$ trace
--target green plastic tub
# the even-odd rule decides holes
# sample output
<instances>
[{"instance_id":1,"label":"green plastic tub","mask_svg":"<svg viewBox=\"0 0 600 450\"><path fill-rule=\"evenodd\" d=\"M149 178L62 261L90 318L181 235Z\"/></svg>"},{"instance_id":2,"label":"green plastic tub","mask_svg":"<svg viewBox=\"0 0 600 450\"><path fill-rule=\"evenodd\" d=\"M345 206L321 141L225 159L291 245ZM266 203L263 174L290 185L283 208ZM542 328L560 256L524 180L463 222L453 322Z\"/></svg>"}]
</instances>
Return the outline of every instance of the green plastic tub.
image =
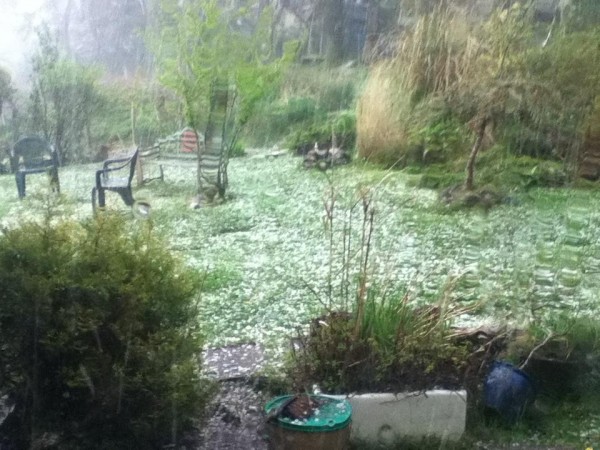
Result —
<instances>
[{"instance_id":1,"label":"green plastic tub","mask_svg":"<svg viewBox=\"0 0 600 450\"><path fill-rule=\"evenodd\" d=\"M301 419L280 416L268 423L269 440L269 450L343 450L348 448L352 410L350 403L345 400L340 400L318 395L310 395L310 399L314 399L320 404L311 416ZM277 410L294 396L288 395L275 398L268 402L264 409L267 414Z\"/></svg>"}]
</instances>

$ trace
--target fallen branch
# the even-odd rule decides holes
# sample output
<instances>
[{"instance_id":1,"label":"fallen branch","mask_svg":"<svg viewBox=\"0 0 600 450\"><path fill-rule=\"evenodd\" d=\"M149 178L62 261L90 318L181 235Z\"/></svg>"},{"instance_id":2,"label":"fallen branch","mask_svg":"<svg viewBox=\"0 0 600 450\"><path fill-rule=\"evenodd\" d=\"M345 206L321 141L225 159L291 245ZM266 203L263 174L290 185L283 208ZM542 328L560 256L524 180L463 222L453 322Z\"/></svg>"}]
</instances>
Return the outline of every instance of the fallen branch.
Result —
<instances>
[{"instance_id":1,"label":"fallen branch","mask_svg":"<svg viewBox=\"0 0 600 450\"><path fill-rule=\"evenodd\" d=\"M532 357L535 353L535 352L548 343L552 338L556 337L556 335L552 333L550 333L542 342L534 347L529 354L524 363L519 366L519 369L523 369L529 362Z\"/></svg>"}]
</instances>

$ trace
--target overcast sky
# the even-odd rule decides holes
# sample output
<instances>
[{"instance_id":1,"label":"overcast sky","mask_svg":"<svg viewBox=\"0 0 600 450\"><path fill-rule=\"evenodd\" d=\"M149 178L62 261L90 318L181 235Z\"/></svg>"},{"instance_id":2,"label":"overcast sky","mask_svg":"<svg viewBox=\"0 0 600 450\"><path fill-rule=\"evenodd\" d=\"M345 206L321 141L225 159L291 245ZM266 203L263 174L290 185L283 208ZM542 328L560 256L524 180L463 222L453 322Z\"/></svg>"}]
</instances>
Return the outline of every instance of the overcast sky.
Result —
<instances>
[{"instance_id":1,"label":"overcast sky","mask_svg":"<svg viewBox=\"0 0 600 450\"><path fill-rule=\"evenodd\" d=\"M28 64L31 58L31 51L35 43L34 34L34 29L42 20L42 6L45 0L0 0L0 65L9 71L17 84L22 85L27 82Z\"/></svg>"}]
</instances>

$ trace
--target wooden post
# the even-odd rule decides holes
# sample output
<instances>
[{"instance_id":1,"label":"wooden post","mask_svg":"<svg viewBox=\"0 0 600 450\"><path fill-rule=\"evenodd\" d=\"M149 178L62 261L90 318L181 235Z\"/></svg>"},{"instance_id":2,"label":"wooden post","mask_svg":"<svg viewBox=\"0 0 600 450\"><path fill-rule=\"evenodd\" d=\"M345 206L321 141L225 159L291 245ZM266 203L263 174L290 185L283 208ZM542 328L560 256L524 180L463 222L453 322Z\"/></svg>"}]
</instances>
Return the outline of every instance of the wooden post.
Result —
<instances>
[{"instance_id":1,"label":"wooden post","mask_svg":"<svg viewBox=\"0 0 600 450\"><path fill-rule=\"evenodd\" d=\"M480 120L477 130L477 136L469 157L466 168L466 180L464 186L465 190L469 191L473 190L474 186L474 166L476 159L478 153L482 145L486 127L490 120L489 116L486 116Z\"/></svg>"}]
</instances>

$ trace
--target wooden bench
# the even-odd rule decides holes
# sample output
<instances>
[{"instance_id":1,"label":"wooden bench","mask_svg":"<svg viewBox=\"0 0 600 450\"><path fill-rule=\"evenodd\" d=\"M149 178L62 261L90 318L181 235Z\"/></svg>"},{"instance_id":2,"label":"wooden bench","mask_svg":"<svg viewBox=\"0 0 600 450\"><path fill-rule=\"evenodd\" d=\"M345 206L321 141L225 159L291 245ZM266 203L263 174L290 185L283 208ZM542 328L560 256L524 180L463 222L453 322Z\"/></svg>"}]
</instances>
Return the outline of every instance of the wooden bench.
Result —
<instances>
[{"instance_id":1,"label":"wooden bench","mask_svg":"<svg viewBox=\"0 0 600 450\"><path fill-rule=\"evenodd\" d=\"M60 192L60 185L58 173L59 161L57 153L47 141L40 137L36 136L26 136L19 139L13 147L11 154L11 164L15 171L15 177L18 191L18 195L20 199L24 198L26 194L26 176L32 174L43 173L47 173L50 179L50 183L53 191Z\"/></svg>"},{"instance_id":2,"label":"wooden bench","mask_svg":"<svg viewBox=\"0 0 600 450\"><path fill-rule=\"evenodd\" d=\"M133 197L131 184L135 171L139 153L139 149L137 149L129 156L105 160L102 169L96 171L95 180L95 185L92 191L92 202L93 210L96 211L96 196L97 198L99 207L105 208L105 191L112 191L119 194L127 206L133 206L135 201Z\"/></svg>"},{"instance_id":3,"label":"wooden bench","mask_svg":"<svg viewBox=\"0 0 600 450\"><path fill-rule=\"evenodd\" d=\"M164 181L164 171L163 162L170 160L193 160L197 159L199 140L201 149L204 141L202 134L198 132L197 135L192 128L186 128L163 139L157 140L155 144L148 148L141 150L138 162L137 181L139 186L154 180L159 180Z\"/></svg>"}]
</instances>

